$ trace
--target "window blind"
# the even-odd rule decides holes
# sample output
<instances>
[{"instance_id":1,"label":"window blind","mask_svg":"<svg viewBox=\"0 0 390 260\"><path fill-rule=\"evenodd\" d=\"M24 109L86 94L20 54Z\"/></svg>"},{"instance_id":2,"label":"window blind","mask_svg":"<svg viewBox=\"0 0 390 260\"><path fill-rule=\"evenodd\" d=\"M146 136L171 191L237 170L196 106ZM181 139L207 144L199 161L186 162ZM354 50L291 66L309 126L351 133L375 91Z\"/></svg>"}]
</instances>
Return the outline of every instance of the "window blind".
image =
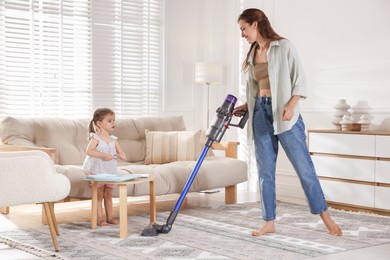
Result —
<instances>
[{"instance_id":1,"label":"window blind","mask_svg":"<svg viewBox=\"0 0 390 260\"><path fill-rule=\"evenodd\" d=\"M162 2L157 0L6 0L0 0L0 27L1 31L0 40L0 110L0 114L31 116L35 115L62 116L89 116L95 108L103 106L112 108L120 116L158 115L160 110L161 63L162 51Z\"/></svg>"},{"instance_id":2,"label":"window blind","mask_svg":"<svg viewBox=\"0 0 390 260\"><path fill-rule=\"evenodd\" d=\"M1 27L2 63L1 92L2 90L1 107L3 114L18 115L45 115L54 116L59 115L90 114L91 102L90 98L91 88L91 35L89 23L90 17L90 6L87 0L33 0L29 1L17 0L10 1L2 0L1 17Z\"/></svg>"},{"instance_id":3,"label":"window blind","mask_svg":"<svg viewBox=\"0 0 390 260\"><path fill-rule=\"evenodd\" d=\"M158 115L161 109L161 88L162 49L162 31L161 29L163 25L161 0L151 0L144 3L127 1L122 5L123 14L122 18L123 22L123 30L122 47L124 51L122 55L122 79L123 79L121 104L123 114L135 116L139 113L134 107L146 107L147 109L143 115ZM143 14L140 19L139 13Z\"/></svg>"}]
</instances>

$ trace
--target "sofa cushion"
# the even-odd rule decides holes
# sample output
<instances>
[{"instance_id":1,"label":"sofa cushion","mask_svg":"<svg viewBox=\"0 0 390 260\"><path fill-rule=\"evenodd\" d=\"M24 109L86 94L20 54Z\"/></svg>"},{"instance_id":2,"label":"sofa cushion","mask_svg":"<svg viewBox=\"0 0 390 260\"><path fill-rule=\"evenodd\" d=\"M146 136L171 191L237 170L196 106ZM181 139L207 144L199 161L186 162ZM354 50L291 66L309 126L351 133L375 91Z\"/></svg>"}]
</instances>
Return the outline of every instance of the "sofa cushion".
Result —
<instances>
[{"instance_id":1,"label":"sofa cushion","mask_svg":"<svg viewBox=\"0 0 390 260\"><path fill-rule=\"evenodd\" d=\"M243 182L247 180L247 166L245 162L237 159L219 156L210 156L205 158L199 168L195 178L188 192L194 192L212 189L234 185ZM156 177L156 195L170 194L177 193L181 193L187 182L197 163L197 161L178 161L164 164L136 165L130 165L119 167L122 172L150 174ZM136 185L133 190L133 196L137 196L146 195L148 190L147 183Z\"/></svg>"},{"instance_id":2,"label":"sofa cushion","mask_svg":"<svg viewBox=\"0 0 390 260\"><path fill-rule=\"evenodd\" d=\"M118 136L118 142L122 149L126 155L126 161L131 162L140 162L145 160L146 152L145 129L148 129L154 131L181 131L186 130L184 121L182 116L167 116L163 117L144 117L129 119L116 119L116 126L113 135Z\"/></svg>"},{"instance_id":3,"label":"sofa cushion","mask_svg":"<svg viewBox=\"0 0 390 260\"><path fill-rule=\"evenodd\" d=\"M234 185L243 182L247 180L247 164L243 161L227 157L217 156L210 156L205 158L188 192L193 192L212 189ZM198 161L177 161L164 164L152 164L148 165L133 163L121 163L118 167L119 172L126 174L148 174L155 177L155 183L156 195L164 195L176 193L181 193L197 162ZM91 198L91 186L88 181L84 181L83 178L86 174L81 165L56 165L56 171L68 177L72 184L69 196L79 198ZM141 196L149 194L149 183L141 183L136 185L128 185L126 193L130 196ZM114 197L119 197L119 189L114 189L113 193Z\"/></svg>"},{"instance_id":4,"label":"sofa cushion","mask_svg":"<svg viewBox=\"0 0 390 260\"><path fill-rule=\"evenodd\" d=\"M145 130L146 138L146 149L145 164L159 164L172 162L177 161L196 160L200 153L201 149L201 130L193 131L170 131L166 132L162 131L153 131Z\"/></svg>"}]
</instances>

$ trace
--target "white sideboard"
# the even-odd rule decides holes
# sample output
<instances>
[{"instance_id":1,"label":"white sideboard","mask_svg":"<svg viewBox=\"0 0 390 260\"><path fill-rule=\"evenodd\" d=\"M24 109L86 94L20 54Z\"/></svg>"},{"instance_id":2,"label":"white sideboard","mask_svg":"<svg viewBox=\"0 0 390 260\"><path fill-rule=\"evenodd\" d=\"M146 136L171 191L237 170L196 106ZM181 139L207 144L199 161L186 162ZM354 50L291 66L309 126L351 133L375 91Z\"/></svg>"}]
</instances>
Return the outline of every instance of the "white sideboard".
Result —
<instances>
[{"instance_id":1,"label":"white sideboard","mask_svg":"<svg viewBox=\"0 0 390 260\"><path fill-rule=\"evenodd\" d=\"M382 214L390 215L390 132L368 131L369 132L351 131L323 130L308 130L308 146L327 201L329 205L338 208L361 210L376 212Z\"/></svg>"}]
</instances>

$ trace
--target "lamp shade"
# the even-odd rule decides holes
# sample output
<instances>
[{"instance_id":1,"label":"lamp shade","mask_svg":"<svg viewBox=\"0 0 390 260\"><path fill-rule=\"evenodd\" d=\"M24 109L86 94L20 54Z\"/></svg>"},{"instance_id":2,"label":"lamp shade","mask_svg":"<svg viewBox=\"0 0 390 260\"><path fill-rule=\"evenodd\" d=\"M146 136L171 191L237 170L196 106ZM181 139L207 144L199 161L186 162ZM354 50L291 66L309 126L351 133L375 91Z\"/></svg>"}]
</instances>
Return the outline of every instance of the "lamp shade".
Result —
<instances>
[{"instance_id":1,"label":"lamp shade","mask_svg":"<svg viewBox=\"0 0 390 260\"><path fill-rule=\"evenodd\" d=\"M220 63L212 62L197 62L195 65L195 82L199 84L221 84L222 82L222 66Z\"/></svg>"}]
</instances>

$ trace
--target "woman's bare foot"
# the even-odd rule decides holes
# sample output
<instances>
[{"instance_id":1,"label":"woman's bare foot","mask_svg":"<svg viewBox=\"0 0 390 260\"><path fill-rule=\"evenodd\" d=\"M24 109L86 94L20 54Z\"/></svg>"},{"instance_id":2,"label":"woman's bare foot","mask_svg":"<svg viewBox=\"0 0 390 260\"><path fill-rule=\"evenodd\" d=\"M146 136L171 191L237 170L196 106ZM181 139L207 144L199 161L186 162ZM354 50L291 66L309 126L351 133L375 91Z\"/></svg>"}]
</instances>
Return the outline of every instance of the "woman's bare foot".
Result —
<instances>
[{"instance_id":1,"label":"woman's bare foot","mask_svg":"<svg viewBox=\"0 0 390 260\"><path fill-rule=\"evenodd\" d=\"M119 221L117 219L111 218L113 219L107 219L107 223L115 225L119 224Z\"/></svg>"},{"instance_id":2,"label":"woman's bare foot","mask_svg":"<svg viewBox=\"0 0 390 260\"><path fill-rule=\"evenodd\" d=\"M276 231L276 230L275 226L274 221L266 221L264 225L259 229L252 231L251 234L253 236L261 236L270 233L275 233Z\"/></svg>"},{"instance_id":3,"label":"woman's bare foot","mask_svg":"<svg viewBox=\"0 0 390 260\"><path fill-rule=\"evenodd\" d=\"M108 226L108 223L103 219L98 219L97 224L100 226Z\"/></svg>"},{"instance_id":4,"label":"woman's bare foot","mask_svg":"<svg viewBox=\"0 0 390 260\"><path fill-rule=\"evenodd\" d=\"M320 214L320 215L323 222L327 228L330 234L336 236L342 236L342 231L340 227L336 224L330 216L328 211L326 211Z\"/></svg>"}]
</instances>

